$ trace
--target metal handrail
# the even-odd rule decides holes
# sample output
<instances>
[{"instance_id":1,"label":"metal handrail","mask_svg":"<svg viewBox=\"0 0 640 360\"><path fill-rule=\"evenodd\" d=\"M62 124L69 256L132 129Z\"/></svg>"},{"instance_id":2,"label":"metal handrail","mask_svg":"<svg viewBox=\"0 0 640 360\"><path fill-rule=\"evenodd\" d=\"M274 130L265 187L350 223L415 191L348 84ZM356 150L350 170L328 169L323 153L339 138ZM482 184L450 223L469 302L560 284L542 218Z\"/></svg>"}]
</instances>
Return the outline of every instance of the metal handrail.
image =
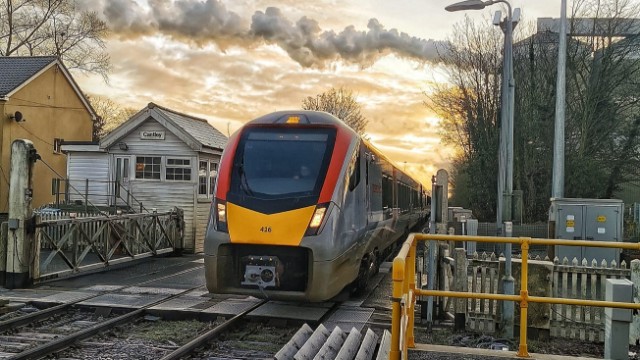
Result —
<instances>
[{"instance_id":1,"label":"metal handrail","mask_svg":"<svg viewBox=\"0 0 640 360\"><path fill-rule=\"evenodd\" d=\"M520 302L520 342L517 356L524 358L529 357L527 345L528 302L543 303L635 309L640 309L640 304L632 303L530 296L528 292L528 264L529 246L534 245L555 245L578 246L640 250L640 243L629 243L598 241L552 239L542 239L526 237L514 238L510 237L465 236L412 233L405 242L393 262L392 278L393 282L392 309L392 332L390 360L407 359L408 349L415 347L414 330L414 311L416 296L441 296L445 297L516 301ZM427 240L448 241L468 241L517 244L521 245L522 255L521 290L519 295L489 294L449 291L416 289L415 282L415 276L416 246L418 242Z\"/></svg>"}]
</instances>

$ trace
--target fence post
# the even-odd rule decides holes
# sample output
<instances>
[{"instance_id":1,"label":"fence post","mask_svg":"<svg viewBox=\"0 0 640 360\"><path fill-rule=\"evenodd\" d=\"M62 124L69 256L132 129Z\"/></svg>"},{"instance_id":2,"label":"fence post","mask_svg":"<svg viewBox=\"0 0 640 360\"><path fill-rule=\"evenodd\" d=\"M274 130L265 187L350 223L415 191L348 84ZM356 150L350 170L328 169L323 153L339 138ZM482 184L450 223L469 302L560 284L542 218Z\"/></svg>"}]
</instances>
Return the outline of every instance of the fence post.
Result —
<instances>
[{"instance_id":1,"label":"fence post","mask_svg":"<svg viewBox=\"0 0 640 360\"><path fill-rule=\"evenodd\" d=\"M635 259L631 261L630 270L631 268L631 280L633 284L633 303L640 303L640 295L639 291L640 287L640 260ZM633 317L632 326L630 327L629 342L630 345L636 345L640 340L640 315L634 313Z\"/></svg>"},{"instance_id":2,"label":"fence post","mask_svg":"<svg viewBox=\"0 0 640 360\"><path fill-rule=\"evenodd\" d=\"M88 200L89 192L89 179L85 179L85 196L84 203L85 213L88 213L88 208L89 198Z\"/></svg>"},{"instance_id":3,"label":"fence post","mask_svg":"<svg viewBox=\"0 0 640 360\"><path fill-rule=\"evenodd\" d=\"M467 267L466 250L463 248L456 248L454 251L455 266L454 285L455 286L454 291L458 291L460 292L467 291L468 282L467 273ZM455 331L465 331L466 320L467 300L463 298L457 298L455 304Z\"/></svg>"}]
</instances>

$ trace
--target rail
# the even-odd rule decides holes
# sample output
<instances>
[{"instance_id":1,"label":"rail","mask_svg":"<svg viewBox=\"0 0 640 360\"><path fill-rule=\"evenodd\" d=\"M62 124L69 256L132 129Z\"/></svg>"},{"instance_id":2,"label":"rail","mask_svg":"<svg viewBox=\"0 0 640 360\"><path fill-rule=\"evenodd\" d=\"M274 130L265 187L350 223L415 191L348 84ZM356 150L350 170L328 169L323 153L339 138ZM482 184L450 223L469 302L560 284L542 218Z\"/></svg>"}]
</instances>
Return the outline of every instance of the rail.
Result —
<instances>
[{"instance_id":1,"label":"rail","mask_svg":"<svg viewBox=\"0 0 640 360\"><path fill-rule=\"evenodd\" d=\"M528 289L528 258L530 245L551 245L584 246L603 248L612 248L640 250L640 243L630 243L576 240L550 239L542 239L526 237L513 238L509 237L469 236L441 235L412 233L404 243L399 253L394 259L392 274L393 283L392 306L392 331L390 360L408 359L408 348L415 348L414 327L414 320L416 296L441 296L457 298L467 298L509 301L516 301L520 303L520 340L517 356L523 358L528 358L527 342L528 302L633 309L640 309L640 304L619 302L529 296ZM489 294L449 291L416 289L415 269L416 255L416 246L418 242L427 240L442 241L469 241L499 243L508 243L520 245L522 253L521 289L520 295Z\"/></svg>"}]
</instances>

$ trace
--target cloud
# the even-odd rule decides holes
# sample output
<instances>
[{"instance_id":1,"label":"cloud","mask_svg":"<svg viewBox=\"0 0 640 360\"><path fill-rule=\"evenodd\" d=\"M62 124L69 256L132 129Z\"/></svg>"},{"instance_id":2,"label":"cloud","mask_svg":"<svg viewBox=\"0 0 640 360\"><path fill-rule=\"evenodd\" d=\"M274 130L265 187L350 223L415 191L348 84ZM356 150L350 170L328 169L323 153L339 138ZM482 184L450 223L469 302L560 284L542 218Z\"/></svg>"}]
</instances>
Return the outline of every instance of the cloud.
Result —
<instances>
[{"instance_id":1,"label":"cloud","mask_svg":"<svg viewBox=\"0 0 640 360\"><path fill-rule=\"evenodd\" d=\"M221 1L215 0L198 1L192 0L148 0L147 7L134 0L81 0L80 9L95 12L107 23L114 34L124 38L131 38L161 34L178 40L193 42L200 45L215 44L224 49L230 46L253 47L266 43L275 44L285 50L289 57L304 67L323 67L332 62L341 61L362 66L368 66L383 56L390 53L420 61L434 62L438 61L438 50L443 48L444 42L415 37L395 29L387 29L377 20L373 18L369 20L366 31L358 30L352 24L340 32L322 29L317 21L305 16L294 22L287 18L279 8L267 7L265 11L255 11L250 21L231 11Z\"/></svg>"}]
</instances>

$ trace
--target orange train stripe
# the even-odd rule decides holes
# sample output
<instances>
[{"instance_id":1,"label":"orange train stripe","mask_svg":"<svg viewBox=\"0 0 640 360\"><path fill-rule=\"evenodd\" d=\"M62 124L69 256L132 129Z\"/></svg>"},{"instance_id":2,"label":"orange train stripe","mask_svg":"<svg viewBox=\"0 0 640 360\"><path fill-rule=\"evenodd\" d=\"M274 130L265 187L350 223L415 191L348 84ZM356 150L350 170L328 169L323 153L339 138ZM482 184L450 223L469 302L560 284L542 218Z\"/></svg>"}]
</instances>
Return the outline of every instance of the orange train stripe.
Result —
<instances>
[{"instance_id":1,"label":"orange train stripe","mask_svg":"<svg viewBox=\"0 0 640 360\"><path fill-rule=\"evenodd\" d=\"M330 201L334 191L345 159L346 153L349 147L352 138L349 132L339 127L338 126L335 145L330 163L320 195L319 199L319 203L325 203Z\"/></svg>"},{"instance_id":2,"label":"orange train stripe","mask_svg":"<svg viewBox=\"0 0 640 360\"><path fill-rule=\"evenodd\" d=\"M315 205L299 209L273 214L264 214L240 206L232 203L227 203L227 209L228 229L230 237L232 243L255 244L298 246L303 238L315 209Z\"/></svg>"},{"instance_id":3,"label":"orange train stripe","mask_svg":"<svg viewBox=\"0 0 640 360\"><path fill-rule=\"evenodd\" d=\"M219 169L217 189L216 192L216 197L222 200L226 200L227 193L229 189L230 185L230 181L232 165L236 150L239 142L241 130L231 136L228 141L228 145L226 147L222 157Z\"/></svg>"}]
</instances>

